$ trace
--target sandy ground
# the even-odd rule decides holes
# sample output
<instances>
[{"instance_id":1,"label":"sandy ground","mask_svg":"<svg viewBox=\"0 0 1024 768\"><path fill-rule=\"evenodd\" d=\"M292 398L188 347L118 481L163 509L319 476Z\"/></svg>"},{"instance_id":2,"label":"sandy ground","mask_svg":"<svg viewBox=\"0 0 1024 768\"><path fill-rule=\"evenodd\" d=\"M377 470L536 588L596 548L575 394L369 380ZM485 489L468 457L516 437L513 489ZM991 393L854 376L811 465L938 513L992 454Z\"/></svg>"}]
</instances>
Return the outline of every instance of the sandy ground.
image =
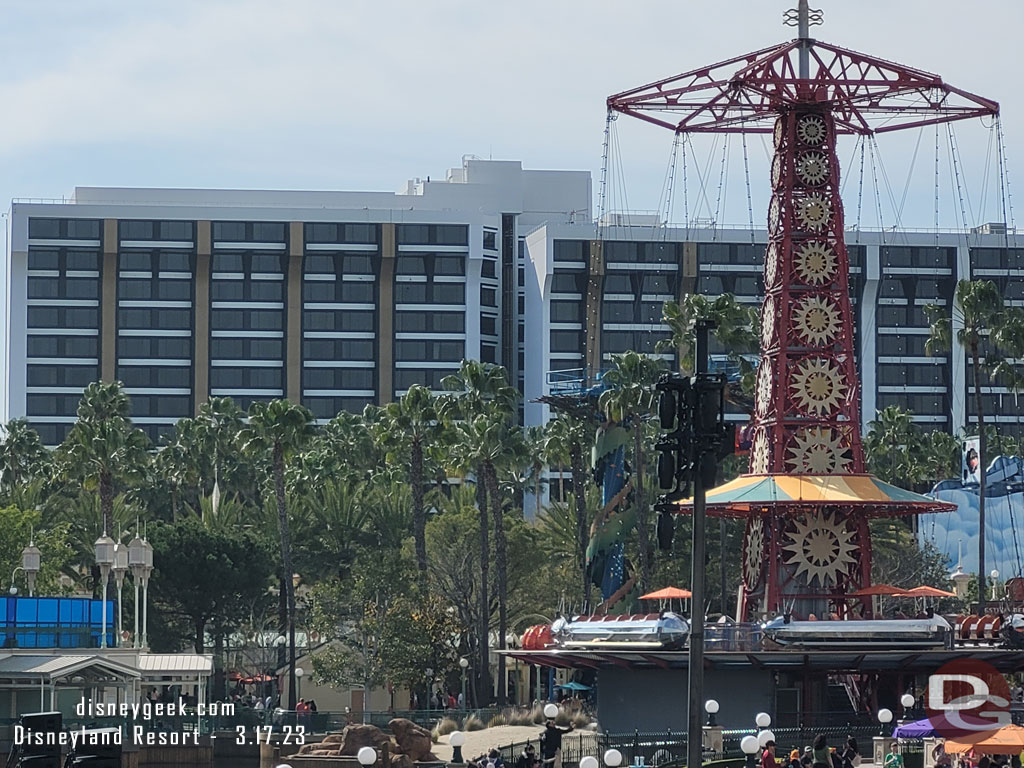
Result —
<instances>
[{"instance_id":1,"label":"sandy ground","mask_svg":"<svg viewBox=\"0 0 1024 768\"><path fill-rule=\"evenodd\" d=\"M463 758L469 760L486 752L493 748L499 748L514 744L518 744L531 740L536 742L545 728L541 725L531 726L499 726L476 731L465 732L465 743L462 749ZM450 760L452 756L452 749L448 743L448 735L441 737L433 747L433 753L442 760ZM593 733L584 729L572 731L571 736L565 737L576 739L580 733L589 734L593 737Z\"/></svg>"}]
</instances>

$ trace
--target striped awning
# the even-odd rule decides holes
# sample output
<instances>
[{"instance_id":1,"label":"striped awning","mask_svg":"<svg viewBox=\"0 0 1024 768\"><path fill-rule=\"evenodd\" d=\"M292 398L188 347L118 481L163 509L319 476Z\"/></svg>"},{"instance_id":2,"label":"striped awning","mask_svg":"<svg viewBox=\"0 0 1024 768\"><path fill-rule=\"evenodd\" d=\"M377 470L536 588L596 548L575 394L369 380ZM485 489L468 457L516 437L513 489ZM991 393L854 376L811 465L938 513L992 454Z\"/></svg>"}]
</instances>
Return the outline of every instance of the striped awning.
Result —
<instances>
[{"instance_id":1,"label":"striped awning","mask_svg":"<svg viewBox=\"0 0 1024 768\"><path fill-rule=\"evenodd\" d=\"M872 515L887 516L955 510L956 505L936 500L886 483L870 475L847 475L744 475L708 491L706 495L708 511L719 515L743 515L762 507L789 506L869 506ZM692 497L678 502L679 512L687 512L692 505Z\"/></svg>"}]
</instances>

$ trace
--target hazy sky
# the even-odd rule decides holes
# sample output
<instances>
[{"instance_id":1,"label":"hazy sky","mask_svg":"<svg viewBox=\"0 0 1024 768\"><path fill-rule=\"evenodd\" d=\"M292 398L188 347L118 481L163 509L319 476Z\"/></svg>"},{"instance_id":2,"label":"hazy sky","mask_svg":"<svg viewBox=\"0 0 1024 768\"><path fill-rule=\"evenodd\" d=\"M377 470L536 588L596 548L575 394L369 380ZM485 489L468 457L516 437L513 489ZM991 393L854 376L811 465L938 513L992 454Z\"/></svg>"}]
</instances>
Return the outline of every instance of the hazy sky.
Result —
<instances>
[{"instance_id":1,"label":"hazy sky","mask_svg":"<svg viewBox=\"0 0 1024 768\"><path fill-rule=\"evenodd\" d=\"M686 0L469 2L462 0L105 0L0 0L0 209L13 197L62 197L79 185L396 190L409 177L441 176L465 154L523 161L528 168L591 169L598 179L606 97L614 92L793 37L780 18L792 0ZM948 82L1001 101L1012 181L1024 215L1024 96L1020 85L1024 28L1024 4L1017 0L819 0L827 25L813 32L824 40L941 73ZM672 139L666 132L620 119L619 133L630 208L655 209ZM930 227L934 213L934 132L922 136L903 222ZM978 124L957 128L974 206L978 208L989 132ZM719 219L744 223L748 216L741 148L737 140L727 155L729 180ZM917 135L880 140L894 197L902 198ZM749 144L755 222L764 221L765 153L758 138ZM951 182L942 159L943 223L952 225ZM709 185L717 188L721 151L710 158ZM847 187L847 220L852 216L854 179ZM709 145L697 144L700 163L708 163Z\"/></svg>"}]
</instances>

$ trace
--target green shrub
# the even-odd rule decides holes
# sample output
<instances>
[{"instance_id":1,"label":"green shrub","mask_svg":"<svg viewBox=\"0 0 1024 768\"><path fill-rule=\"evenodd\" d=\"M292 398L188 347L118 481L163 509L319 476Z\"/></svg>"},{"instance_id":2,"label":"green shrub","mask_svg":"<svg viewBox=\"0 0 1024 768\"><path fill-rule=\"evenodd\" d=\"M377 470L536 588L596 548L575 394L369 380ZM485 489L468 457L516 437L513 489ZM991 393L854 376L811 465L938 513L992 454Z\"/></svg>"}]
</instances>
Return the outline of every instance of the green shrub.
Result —
<instances>
[{"instance_id":1,"label":"green shrub","mask_svg":"<svg viewBox=\"0 0 1024 768\"><path fill-rule=\"evenodd\" d=\"M463 720L463 730L468 732L482 730L486 727L483 721L475 714L470 714Z\"/></svg>"}]
</instances>

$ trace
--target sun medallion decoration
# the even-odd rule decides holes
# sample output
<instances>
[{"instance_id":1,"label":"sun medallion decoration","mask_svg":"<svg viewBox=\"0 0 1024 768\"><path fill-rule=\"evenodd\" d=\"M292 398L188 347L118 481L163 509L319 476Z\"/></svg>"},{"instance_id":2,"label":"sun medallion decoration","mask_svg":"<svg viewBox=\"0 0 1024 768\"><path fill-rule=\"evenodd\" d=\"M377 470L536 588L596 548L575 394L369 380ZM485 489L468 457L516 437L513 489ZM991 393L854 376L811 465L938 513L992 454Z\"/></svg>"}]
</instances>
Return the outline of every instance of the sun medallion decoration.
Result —
<instances>
[{"instance_id":1,"label":"sun medallion decoration","mask_svg":"<svg viewBox=\"0 0 1024 768\"><path fill-rule=\"evenodd\" d=\"M762 350L770 349L774 340L775 324L775 300L771 295L767 295L763 303L760 323L761 337L761 346Z\"/></svg>"},{"instance_id":2,"label":"sun medallion decoration","mask_svg":"<svg viewBox=\"0 0 1024 768\"><path fill-rule=\"evenodd\" d=\"M795 474L835 474L847 472L851 462L848 449L843 445L841 435L831 428L825 427L810 427L798 431L793 437L787 449L786 461L788 469Z\"/></svg>"},{"instance_id":3,"label":"sun medallion decoration","mask_svg":"<svg viewBox=\"0 0 1024 768\"><path fill-rule=\"evenodd\" d=\"M755 395L756 393L756 409L759 416L764 416L767 412L772 400L773 375L769 366L758 365Z\"/></svg>"},{"instance_id":4,"label":"sun medallion decoration","mask_svg":"<svg viewBox=\"0 0 1024 768\"><path fill-rule=\"evenodd\" d=\"M794 519L786 533L791 543L783 546L782 551L789 553L785 563L796 567L796 577L806 573L808 585L816 581L823 587L835 584L839 577L849 572L850 566L856 564L857 546L854 541L854 532L843 519L836 519L834 513L828 512L821 515L809 515Z\"/></svg>"},{"instance_id":5,"label":"sun medallion decoration","mask_svg":"<svg viewBox=\"0 0 1024 768\"><path fill-rule=\"evenodd\" d=\"M831 211L825 197L817 193L811 193L794 200L795 214L800 228L808 231L819 232L827 226L831 218Z\"/></svg>"},{"instance_id":6,"label":"sun medallion decoration","mask_svg":"<svg viewBox=\"0 0 1024 768\"><path fill-rule=\"evenodd\" d=\"M765 259L765 269L764 274L765 288L767 289L774 286L777 273L778 263L778 253L776 244L773 242L767 248Z\"/></svg>"},{"instance_id":7,"label":"sun medallion decoration","mask_svg":"<svg viewBox=\"0 0 1024 768\"><path fill-rule=\"evenodd\" d=\"M833 361L827 358L806 358L797 365L790 378L790 394L800 409L805 413L813 417L824 417L834 412L841 404L846 396L847 384L843 381L841 370Z\"/></svg>"},{"instance_id":8,"label":"sun medallion decoration","mask_svg":"<svg viewBox=\"0 0 1024 768\"><path fill-rule=\"evenodd\" d=\"M804 341L813 346L824 346L833 342L839 332L841 325L841 319L839 310L834 303L821 296L809 296L798 303L792 312L792 323L798 334Z\"/></svg>"},{"instance_id":9,"label":"sun medallion decoration","mask_svg":"<svg viewBox=\"0 0 1024 768\"><path fill-rule=\"evenodd\" d=\"M826 134L826 126L823 119L815 115L807 115L800 119L797 128L798 137L805 144L812 146L819 146L825 140Z\"/></svg>"},{"instance_id":10,"label":"sun medallion decoration","mask_svg":"<svg viewBox=\"0 0 1024 768\"><path fill-rule=\"evenodd\" d=\"M752 517L749 522L743 556L743 571L745 584L750 589L755 588L760 581L764 563L763 553L764 549L764 527L761 517Z\"/></svg>"},{"instance_id":11,"label":"sun medallion decoration","mask_svg":"<svg viewBox=\"0 0 1024 768\"><path fill-rule=\"evenodd\" d=\"M823 154L819 152L807 152L800 156L796 163L796 173L802 183L816 187L826 181L829 175L827 163Z\"/></svg>"},{"instance_id":12,"label":"sun medallion decoration","mask_svg":"<svg viewBox=\"0 0 1024 768\"><path fill-rule=\"evenodd\" d=\"M797 248L794 255L797 277L805 284L815 286L822 286L831 282L834 278L837 266L836 254L827 243L820 241L810 241Z\"/></svg>"},{"instance_id":13,"label":"sun medallion decoration","mask_svg":"<svg viewBox=\"0 0 1024 768\"><path fill-rule=\"evenodd\" d=\"M755 474L764 474L768 472L769 466L769 456L770 450L768 437L764 430L758 430L754 436L751 448L751 472Z\"/></svg>"}]
</instances>

